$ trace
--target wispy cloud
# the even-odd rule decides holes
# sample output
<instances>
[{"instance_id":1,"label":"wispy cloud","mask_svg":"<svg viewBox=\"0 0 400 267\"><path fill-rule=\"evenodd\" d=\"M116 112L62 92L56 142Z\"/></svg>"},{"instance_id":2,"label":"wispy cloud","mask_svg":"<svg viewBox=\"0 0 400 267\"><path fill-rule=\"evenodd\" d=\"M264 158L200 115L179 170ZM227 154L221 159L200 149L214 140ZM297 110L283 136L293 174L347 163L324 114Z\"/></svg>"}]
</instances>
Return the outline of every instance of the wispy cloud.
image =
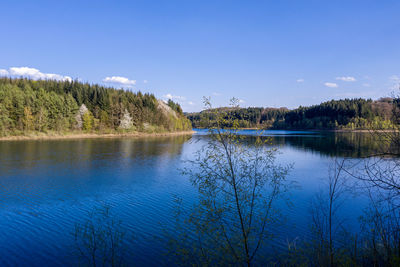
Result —
<instances>
[{"instance_id":1,"label":"wispy cloud","mask_svg":"<svg viewBox=\"0 0 400 267\"><path fill-rule=\"evenodd\" d=\"M186 97L182 96L173 95L169 93L163 96L165 99L178 100L182 101L186 100Z\"/></svg>"},{"instance_id":2,"label":"wispy cloud","mask_svg":"<svg viewBox=\"0 0 400 267\"><path fill-rule=\"evenodd\" d=\"M363 83L362 85L365 87L369 87L372 86L368 83Z\"/></svg>"},{"instance_id":3,"label":"wispy cloud","mask_svg":"<svg viewBox=\"0 0 400 267\"><path fill-rule=\"evenodd\" d=\"M186 97L177 95L174 95L170 93L167 94L162 96L164 102L167 102L168 100L172 100L179 103L182 107L197 106L195 105L197 104L192 101L188 101Z\"/></svg>"},{"instance_id":4,"label":"wispy cloud","mask_svg":"<svg viewBox=\"0 0 400 267\"><path fill-rule=\"evenodd\" d=\"M400 77L396 75L393 75L389 77L389 79L395 82L399 82L400 81Z\"/></svg>"},{"instance_id":5,"label":"wispy cloud","mask_svg":"<svg viewBox=\"0 0 400 267\"><path fill-rule=\"evenodd\" d=\"M212 95L215 96L221 96L222 94L217 92L213 92Z\"/></svg>"},{"instance_id":6,"label":"wispy cloud","mask_svg":"<svg viewBox=\"0 0 400 267\"><path fill-rule=\"evenodd\" d=\"M12 67L7 70L5 69L0 69L0 76L4 76L25 77L37 80L41 79L44 80L55 80L68 81L72 81L72 78L68 76L64 76L59 74L48 73L44 73L35 68L25 67Z\"/></svg>"},{"instance_id":7,"label":"wispy cloud","mask_svg":"<svg viewBox=\"0 0 400 267\"><path fill-rule=\"evenodd\" d=\"M9 75L9 72L5 69L0 69L0 76L5 76Z\"/></svg>"},{"instance_id":8,"label":"wispy cloud","mask_svg":"<svg viewBox=\"0 0 400 267\"><path fill-rule=\"evenodd\" d=\"M336 83L326 82L323 84L327 87L333 88L337 88L338 86Z\"/></svg>"},{"instance_id":9,"label":"wispy cloud","mask_svg":"<svg viewBox=\"0 0 400 267\"><path fill-rule=\"evenodd\" d=\"M372 98L376 98L382 96L382 93L379 91L364 91L360 92L350 92L335 94L336 97L340 97L357 98L361 97L365 98L367 97Z\"/></svg>"},{"instance_id":10,"label":"wispy cloud","mask_svg":"<svg viewBox=\"0 0 400 267\"><path fill-rule=\"evenodd\" d=\"M297 79L296 82L299 83L303 83L304 81L304 79L300 78L302 79Z\"/></svg>"},{"instance_id":11,"label":"wispy cloud","mask_svg":"<svg viewBox=\"0 0 400 267\"><path fill-rule=\"evenodd\" d=\"M339 80L347 82L354 82L356 81L355 77L349 76L343 76L341 77L336 77L336 80Z\"/></svg>"},{"instance_id":12,"label":"wispy cloud","mask_svg":"<svg viewBox=\"0 0 400 267\"><path fill-rule=\"evenodd\" d=\"M118 84L122 86L125 86L130 87L135 85L136 84L136 80L131 80L125 77L117 76L110 76L112 77L107 77L103 79L103 82L108 83Z\"/></svg>"},{"instance_id":13,"label":"wispy cloud","mask_svg":"<svg viewBox=\"0 0 400 267\"><path fill-rule=\"evenodd\" d=\"M143 83L146 84L148 83L148 80L143 80Z\"/></svg>"},{"instance_id":14,"label":"wispy cloud","mask_svg":"<svg viewBox=\"0 0 400 267\"><path fill-rule=\"evenodd\" d=\"M241 99L239 99L238 102L241 103L245 103L245 101Z\"/></svg>"},{"instance_id":15,"label":"wispy cloud","mask_svg":"<svg viewBox=\"0 0 400 267\"><path fill-rule=\"evenodd\" d=\"M399 90L400 86L400 76L398 75L393 75L389 77L390 81L390 85L389 89L393 91L395 90Z\"/></svg>"}]
</instances>

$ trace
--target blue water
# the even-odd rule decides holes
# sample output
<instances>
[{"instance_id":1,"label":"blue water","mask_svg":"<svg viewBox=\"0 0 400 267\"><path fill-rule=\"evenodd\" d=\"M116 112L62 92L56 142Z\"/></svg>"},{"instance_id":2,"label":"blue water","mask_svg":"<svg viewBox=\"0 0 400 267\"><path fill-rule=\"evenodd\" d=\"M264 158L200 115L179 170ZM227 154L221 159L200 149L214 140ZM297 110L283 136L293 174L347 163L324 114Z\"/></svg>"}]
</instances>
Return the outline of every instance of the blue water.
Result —
<instances>
[{"instance_id":1,"label":"blue water","mask_svg":"<svg viewBox=\"0 0 400 267\"><path fill-rule=\"evenodd\" d=\"M95 208L110 207L113 217L120 221L126 234L123 245L130 251L123 257L129 264L158 266L169 264L169 258L165 255L166 233L174 230L173 210L175 205L173 196L180 196L188 206L196 200L196 192L186 177L182 175L180 170L186 160L193 159L193 153L206 142L207 136L204 130L199 130L192 136L184 136L149 138L120 138L98 139L32 141L8 141L0 142L0 266L61 266L78 264L75 252L74 233L75 225L85 223L89 217L88 213ZM334 157L346 157L357 158L372 149L364 137L310 132L276 131L265 131L263 135L273 137L273 145L281 150L277 161L282 164L294 163L294 167L288 178L297 183L297 187L291 190L290 198L293 206L284 210L288 222L277 230L279 234L278 246L284 247L286 240L307 236L309 231L309 212L310 200L323 186ZM343 209L343 214L348 216L350 226L355 224L364 204L363 200L348 196L349 200ZM254 135L256 131L246 130L241 134Z\"/></svg>"}]
</instances>

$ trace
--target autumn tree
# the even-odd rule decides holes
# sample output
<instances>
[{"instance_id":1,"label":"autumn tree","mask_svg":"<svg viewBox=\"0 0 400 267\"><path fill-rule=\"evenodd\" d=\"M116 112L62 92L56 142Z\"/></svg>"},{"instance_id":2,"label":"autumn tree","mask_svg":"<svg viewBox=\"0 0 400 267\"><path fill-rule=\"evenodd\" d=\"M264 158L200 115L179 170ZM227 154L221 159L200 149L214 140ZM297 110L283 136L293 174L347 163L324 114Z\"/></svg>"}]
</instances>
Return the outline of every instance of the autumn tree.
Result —
<instances>
[{"instance_id":1,"label":"autumn tree","mask_svg":"<svg viewBox=\"0 0 400 267\"><path fill-rule=\"evenodd\" d=\"M24 129L26 131L32 131L33 129L34 118L31 111L31 109L29 106L24 108L24 119L23 117Z\"/></svg>"},{"instance_id":2,"label":"autumn tree","mask_svg":"<svg viewBox=\"0 0 400 267\"><path fill-rule=\"evenodd\" d=\"M94 118L90 111L86 111L88 112L85 112L82 118L82 128L84 131L88 131L88 132L92 130L94 126Z\"/></svg>"}]
</instances>

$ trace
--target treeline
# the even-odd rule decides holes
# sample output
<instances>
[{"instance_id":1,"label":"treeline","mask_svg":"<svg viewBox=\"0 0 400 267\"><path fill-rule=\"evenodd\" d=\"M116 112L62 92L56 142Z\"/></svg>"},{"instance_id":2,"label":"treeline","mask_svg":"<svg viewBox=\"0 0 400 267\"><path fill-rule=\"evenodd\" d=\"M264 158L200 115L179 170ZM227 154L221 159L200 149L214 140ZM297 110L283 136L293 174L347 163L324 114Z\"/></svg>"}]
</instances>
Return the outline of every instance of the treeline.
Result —
<instances>
[{"instance_id":1,"label":"treeline","mask_svg":"<svg viewBox=\"0 0 400 267\"><path fill-rule=\"evenodd\" d=\"M32 80L24 78L0 78L0 135L17 135L29 132L42 132L53 131L62 132L78 130L89 131L147 131L151 132L160 131L176 131L191 129L190 121L183 115L180 105L171 101L167 104L158 100L151 94L136 93L129 91L74 81L38 80Z\"/></svg>"},{"instance_id":2,"label":"treeline","mask_svg":"<svg viewBox=\"0 0 400 267\"><path fill-rule=\"evenodd\" d=\"M194 128L204 128L211 125L215 125L215 116L217 110L219 114L224 111L226 122L236 121L240 128L282 129L369 129L373 128L386 129L393 127L392 118L394 106L397 106L397 100L390 98L382 98L376 101L369 99L367 100L361 99L355 99L333 100L316 105L305 107L300 106L299 108L291 110L284 108L222 108L210 110L205 110L198 113L188 113L187 116L191 121ZM230 128L233 125L223 125Z\"/></svg>"},{"instance_id":3,"label":"treeline","mask_svg":"<svg viewBox=\"0 0 400 267\"><path fill-rule=\"evenodd\" d=\"M198 128L207 128L211 126L215 125L217 119L216 114L225 113L225 123L232 122L236 119L239 124L239 128L259 128L261 127L266 128L270 128L274 125L275 121L279 121L284 120L285 116L289 110L286 108L267 108L252 107L248 108L218 108L210 110L206 110L196 113L187 113L186 115L192 123L193 127ZM224 126L232 126L228 124Z\"/></svg>"}]
</instances>

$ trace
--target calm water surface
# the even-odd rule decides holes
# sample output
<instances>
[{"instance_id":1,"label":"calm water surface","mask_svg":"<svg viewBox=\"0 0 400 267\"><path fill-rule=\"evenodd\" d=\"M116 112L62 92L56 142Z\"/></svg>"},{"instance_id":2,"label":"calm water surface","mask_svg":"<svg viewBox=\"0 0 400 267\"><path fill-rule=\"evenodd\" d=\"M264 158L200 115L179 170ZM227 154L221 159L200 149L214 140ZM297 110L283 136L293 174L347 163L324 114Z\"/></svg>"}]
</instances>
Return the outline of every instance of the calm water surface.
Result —
<instances>
[{"instance_id":1,"label":"calm water surface","mask_svg":"<svg viewBox=\"0 0 400 267\"><path fill-rule=\"evenodd\" d=\"M195 191L186 177L180 174L184 161L193 157L193 153L203 145L207 138L206 131L198 130L196 135L139 139L130 138L30 141L8 141L0 142L0 266L41 266L46 265L61 266L75 264L73 232L77 223L84 223L88 218L88 212L106 205L110 207L114 217L121 221L125 230L134 236L125 238L125 245L130 248L125 258L128 262L139 266L148 265L165 265L169 262L165 253L165 232L174 229L172 217L174 205L174 194L182 197L187 205L195 200ZM343 134L309 132L265 131L262 135L271 136L273 145L280 147L279 164L295 163L289 178L297 182L299 187L291 191L292 208L284 208L288 223L279 230L280 244L283 248L285 240L307 236L310 200L322 186L334 157L343 157L358 158L369 153L374 149L367 134L353 133ZM349 216L348 225L354 224L365 202L349 195L349 200L342 211ZM252 136L256 132L247 130L241 134Z\"/></svg>"}]
</instances>

